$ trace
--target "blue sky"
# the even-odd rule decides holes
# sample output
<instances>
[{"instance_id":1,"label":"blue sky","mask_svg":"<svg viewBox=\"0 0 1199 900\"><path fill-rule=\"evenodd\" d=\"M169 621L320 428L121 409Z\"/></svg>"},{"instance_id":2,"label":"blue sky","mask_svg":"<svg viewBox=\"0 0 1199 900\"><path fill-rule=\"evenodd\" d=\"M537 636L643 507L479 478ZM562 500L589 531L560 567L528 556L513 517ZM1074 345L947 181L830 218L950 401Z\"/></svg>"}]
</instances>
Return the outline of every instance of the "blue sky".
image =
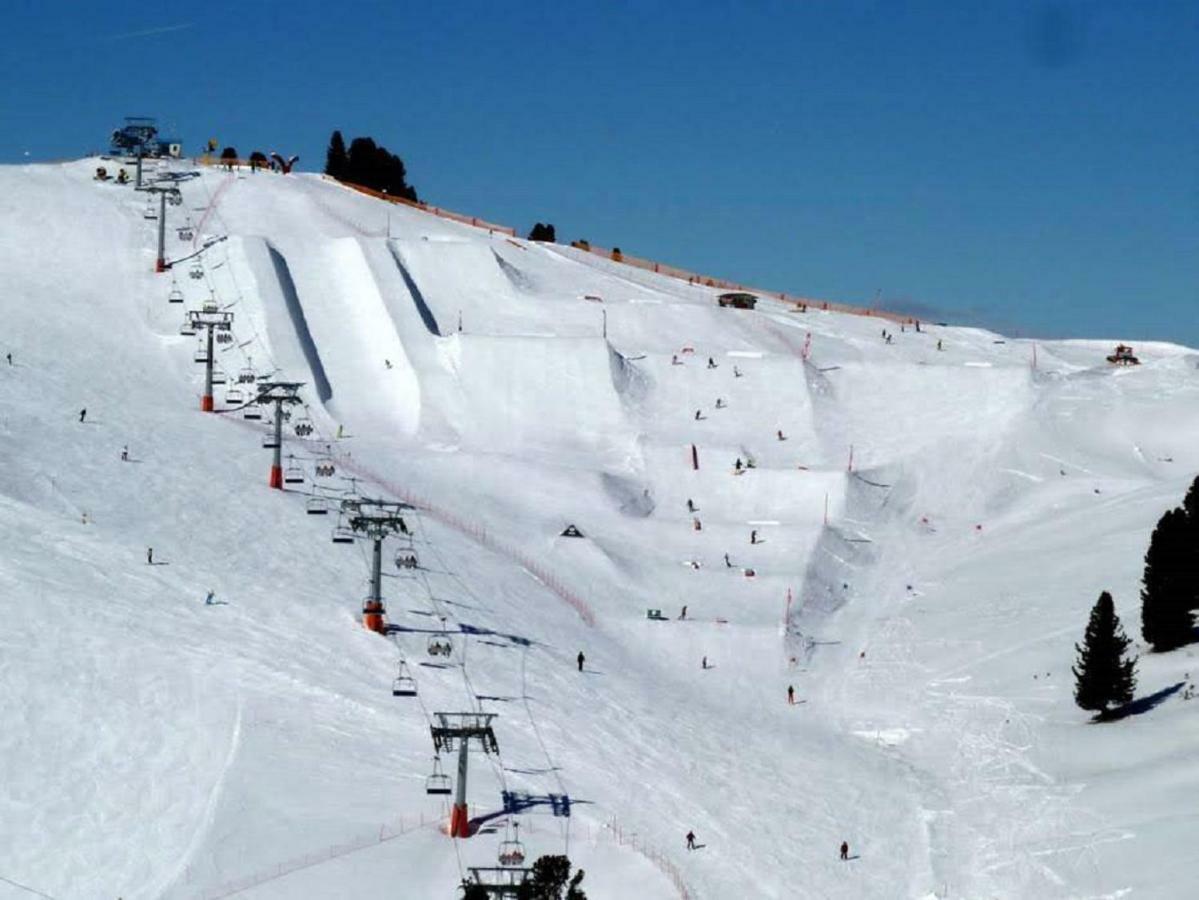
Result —
<instances>
[{"instance_id":1,"label":"blue sky","mask_svg":"<svg viewBox=\"0 0 1199 900\"><path fill-rule=\"evenodd\" d=\"M537 220L554 222L560 239L578 238L771 288L854 302L882 299L939 318L992 325L1016 334L1170 339L1199 344L1199 2L925 2L451 3L224 3L98 6L9 0L0 41L0 162L56 159L100 148L124 115L155 115L193 151L211 136L238 148L301 154L301 168L320 168L330 130L371 135L404 158L412 181L425 199L527 229Z\"/></svg>"}]
</instances>

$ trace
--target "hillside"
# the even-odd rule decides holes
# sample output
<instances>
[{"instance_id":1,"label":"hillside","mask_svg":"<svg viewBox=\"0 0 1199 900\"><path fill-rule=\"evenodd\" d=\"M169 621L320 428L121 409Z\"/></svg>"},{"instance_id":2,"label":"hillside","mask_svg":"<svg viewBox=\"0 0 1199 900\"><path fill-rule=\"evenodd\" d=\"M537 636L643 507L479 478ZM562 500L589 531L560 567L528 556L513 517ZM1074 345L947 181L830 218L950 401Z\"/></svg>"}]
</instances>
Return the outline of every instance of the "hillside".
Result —
<instances>
[{"instance_id":1,"label":"hillside","mask_svg":"<svg viewBox=\"0 0 1199 900\"><path fill-rule=\"evenodd\" d=\"M515 799L528 855L569 852L592 898L1187 897L1195 885L1188 845L1199 824L1199 709L1178 688L1195 677L1193 650L1140 658L1141 715L1093 726L1071 700L1073 646L1101 589L1111 590L1127 632L1139 636L1138 586L1148 533L1199 471L1199 353L1173 344L1137 345L1143 366L1119 370L1103 362L1113 342L1024 342L974 328L912 327L762 300L755 312L717 308L714 292L566 248L527 243L375 200L316 177L200 171L168 213L167 258L197 257L153 275L157 223L132 187L92 181L96 159L0 169L0 356L0 452L0 675L0 772L0 897L111 898L451 897L467 866L492 866L504 835L502 791ZM231 341L218 347L219 371L304 383L282 453L304 482L268 491L264 422L247 420L216 390L218 415L201 414L197 337L179 335L183 313L210 298L234 316ZM418 570L391 566L399 541L386 544L387 638L359 626L370 547L330 543L337 516L305 515L310 497L348 494L408 501ZM468 799L481 831L466 841L445 837L446 798L426 795L435 711L494 712L499 754L471 753ZM390 694L401 657L419 686L416 699ZM442 633L454 646L449 658L426 652Z\"/></svg>"}]
</instances>

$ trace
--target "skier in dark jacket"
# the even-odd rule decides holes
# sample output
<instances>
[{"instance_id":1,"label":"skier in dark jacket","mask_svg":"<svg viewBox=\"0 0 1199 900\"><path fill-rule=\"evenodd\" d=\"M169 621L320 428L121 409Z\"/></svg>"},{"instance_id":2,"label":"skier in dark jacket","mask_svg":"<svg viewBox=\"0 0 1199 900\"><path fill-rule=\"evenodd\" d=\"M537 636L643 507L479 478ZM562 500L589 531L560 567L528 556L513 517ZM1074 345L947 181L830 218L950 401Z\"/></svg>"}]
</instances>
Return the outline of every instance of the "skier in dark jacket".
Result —
<instances>
[{"instance_id":1,"label":"skier in dark jacket","mask_svg":"<svg viewBox=\"0 0 1199 900\"><path fill-rule=\"evenodd\" d=\"M695 843L696 839L693 831L689 831L686 836L687 848L689 850L693 850L697 848Z\"/></svg>"},{"instance_id":2,"label":"skier in dark jacket","mask_svg":"<svg viewBox=\"0 0 1199 900\"><path fill-rule=\"evenodd\" d=\"M849 856L849 847L848 843L843 841L840 846L840 860L848 860Z\"/></svg>"},{"instance_id":3,"label":"skier in dark jacket","mask_svg":"<svg viewBox=\"0 0 1199 900\"><path fill-rule=\"evenodd\" d=\"M577 658L578 671L582 673L585 660L584 652L579 651Z\"/></svg>"}]
</instances>

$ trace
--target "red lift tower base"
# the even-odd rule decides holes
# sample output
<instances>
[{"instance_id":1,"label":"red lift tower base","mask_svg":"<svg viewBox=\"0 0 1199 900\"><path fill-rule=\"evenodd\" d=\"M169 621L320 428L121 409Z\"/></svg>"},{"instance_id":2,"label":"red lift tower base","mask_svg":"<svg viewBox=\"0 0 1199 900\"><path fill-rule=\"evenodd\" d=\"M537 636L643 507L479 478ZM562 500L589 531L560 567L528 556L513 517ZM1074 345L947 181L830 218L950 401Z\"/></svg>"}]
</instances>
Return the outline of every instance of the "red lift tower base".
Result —
<instances>
[{"instance_id":1,"label":"red lift tower base","mask_svg":"<svg viewBox=\"0 0 1199 900\"><path fill-rule=\"evenodd\" d=\"M212 395L203 395L201 401L201 412L214 412L214 400Z\"/></svg>"},{"instance_id":2,"label":"red lift tower base","mask_svg":"<svg viewBox=\"0 0 1199 900\"><path fill-rule=\"evenodd\" d=\"M272 465L270 473L269 488L283 490L283 474L281 466Z\"/></svg>"},{"instance_id":3,"label":"red lift tower base","mask_svg":"<svg viewBox=\"0 0 1199 900\"><path fill-rule=\"evenodd\" d=\"M449 833L451 837L466 838L471 837L467 807L464 805L455 804L452 808Z\"/></svg>"},{"instance_id":4,"label":"red lift tower base","mask_svg":"<svg viewBox=\"0 0 1199 900\"><path fill-rule=\"evenodd\" d=\"M378 601L368 600L364 602L362 617L363 615L363 626L369 630L381 634L385 633L384 610L383 604Z\"/></svg>"}]
</instances>

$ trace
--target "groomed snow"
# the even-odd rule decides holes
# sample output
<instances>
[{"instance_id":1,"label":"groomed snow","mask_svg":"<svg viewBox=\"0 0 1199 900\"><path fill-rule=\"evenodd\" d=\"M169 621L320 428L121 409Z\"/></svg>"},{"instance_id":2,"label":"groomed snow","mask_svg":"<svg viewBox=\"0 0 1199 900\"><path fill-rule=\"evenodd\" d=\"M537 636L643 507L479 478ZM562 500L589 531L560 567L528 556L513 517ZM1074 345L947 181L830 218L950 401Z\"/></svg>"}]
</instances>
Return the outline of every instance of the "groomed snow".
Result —
<instances>
[{"instance_id":1,"label":"groomed snow","mask_svg":"<svg viewBox=\"0 0 1199 900\"><path fill-rule=\"evenodd\" d=\"M973 328L922 327L762 303L755 312L716 308L713 292L570 250L531 244L374 201L316 177L201 171L169 210L168 257L226 237L168 275L152 275L156 223L133 188L93 182L94 161L0 168L0 357L0 480L0 898L451 898L467 866L492 866L503 834L501 790L527 795L533 805L518 817L529 854L569 852L592 898L1192 897L1199 808L1199 706L1182 700L1181 685L1194 680L1194 650L1140 657L1141 714L1096 726L1071 702L1073 645L1100 590L1111 589L1128 633L1139 637L1138 580L1149 530L1199 471L1199 354L1171 343L1137 346L1143 366L1116 370L1102 360L1114 341L1040 342L1034 345ZM232 385L242 368L300 382L315 435L284 446L307 480L286 493L268 491L262 423L198 412L202 369L191 361L197 338L178 335L182 312L210 296L235 314L234 339L217 356ZM395 637L379 638L357 624L367 577L367 548L330 543L335 518L304 515L312 483L416 502L416 573L388 567L384 586ZM499 758L472 753L468 800L483 829L468 841L444 836L445 803L423 791L432 760L429 714L478 708L495 713ZM419 683L418 699L392 698L389 689L402 653ZM455 646L450 660L426 655L428 635L447 628ZM185 218L203 225L193 242L175 234ZM549 797L570 796L570 817L553 815ZM316 460L335 462L336 477L316 478ZM188 302L167 304L173 282Z\"/></svg>"}]
</instances>

